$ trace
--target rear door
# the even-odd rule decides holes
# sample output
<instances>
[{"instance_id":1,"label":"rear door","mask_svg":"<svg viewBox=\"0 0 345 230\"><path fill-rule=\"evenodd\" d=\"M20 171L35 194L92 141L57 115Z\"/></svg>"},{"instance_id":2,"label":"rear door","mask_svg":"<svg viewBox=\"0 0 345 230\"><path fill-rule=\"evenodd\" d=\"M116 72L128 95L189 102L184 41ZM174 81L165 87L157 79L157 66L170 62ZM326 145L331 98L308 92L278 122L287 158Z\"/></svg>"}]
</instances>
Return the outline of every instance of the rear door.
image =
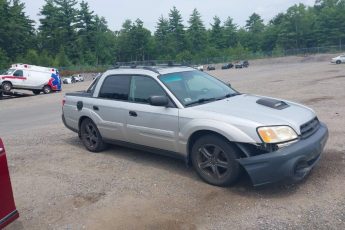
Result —
<instances>
[{"instance_id":1,"label":"rear door","mask_svg":"<svg viewBox=\"0 0 345 230\"><path fill-rule=\"evenodd\" d=\"M179 127L178 126L178 109L171 101L169 107L159 106L153 106L149 104L148 100L150 96L158 96L167 95L163 88L159 85L157 81L150 77L146 76L133 76L131 81L128 108L128 113L126 114L127 120L127 133L129 141L133 143L174 152L178 152L177 143Z\"/></svg>"},{"instance_id":2,"label":"rear door","mask_svg":"<svg viewBox=\"0 0 345 230\"><path fill-rule=\"evenodd\" d=\"M5 150L1 138L0 141L0 229L4 228L7 225L11 222L15 220L19 216L15 206L10 179L9 174L6 156Z\"/></svg>"},{"instance_id":3,"label":"rear door","mask_svg":"<svg viewBox=\"0 0 345 230\"><path fill-rule=\"evenodd\" d=\"M114 140L127 141L125 134L125 127L126 119L128 115L128 110L127 108L129 92L130 80L130 76L124 75L110 75L105 78L103 82L99 92L98 99L91 100L97 104L91 105L91 109L100 117L100 121L97 125L100 132L103 138Z\"/></svg>"}]
</instances>

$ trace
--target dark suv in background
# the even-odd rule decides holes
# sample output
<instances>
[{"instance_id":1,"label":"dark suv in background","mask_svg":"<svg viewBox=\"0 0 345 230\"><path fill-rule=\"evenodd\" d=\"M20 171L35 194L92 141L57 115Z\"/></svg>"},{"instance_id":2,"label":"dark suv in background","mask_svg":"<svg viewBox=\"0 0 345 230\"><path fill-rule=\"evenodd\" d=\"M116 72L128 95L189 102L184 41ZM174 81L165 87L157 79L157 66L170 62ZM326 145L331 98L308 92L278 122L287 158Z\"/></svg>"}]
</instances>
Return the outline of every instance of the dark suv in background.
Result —
<instances>
[{"instance_id":1,"label":"dark suv in background","mask_svg":"<svg viewBox=\"0 0 345 230\"><path fill-rule=\"evenodd\" d=\"M226 63L228 64L224 64L221 68L222 69L230 69L234 67L235 66L231 63Z\"/></svg>"},{"instance_id":2,"label":"dark suv in background","mask_svg":"<svg viewBox=\"0 0 345 230\"><path fill-rule=\"evenodd\" d=\"M246 61L240 61L236 63L235 62L235 67L236 69L241 68L245 68L249 67L249 62L245 60Z\"/></svg>"}]
</instances>

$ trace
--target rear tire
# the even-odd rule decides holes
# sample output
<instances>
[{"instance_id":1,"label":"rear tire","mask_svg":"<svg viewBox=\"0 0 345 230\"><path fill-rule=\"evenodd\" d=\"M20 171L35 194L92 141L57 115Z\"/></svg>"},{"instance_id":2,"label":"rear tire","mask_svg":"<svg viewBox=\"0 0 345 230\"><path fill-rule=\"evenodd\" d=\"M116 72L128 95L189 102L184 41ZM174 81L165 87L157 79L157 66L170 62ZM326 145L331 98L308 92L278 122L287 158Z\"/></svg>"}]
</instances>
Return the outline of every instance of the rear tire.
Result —
<instances>
[{"instance_id":1,"label":"rear tire","mask_svg":"<svg viewBox=\"0 0 345 230\"><path fill-rule=\"evenodd\" d=\"M33 94L38 95L41 93L41 90L33 90L33 92L32 90Z\"/></svg>"},{"instance_id":2,"label":"rear tire","mask_svg":"<svg viewBox=\"0 0 345 230\"><path fill-rule=\"evenodd\" d=\"M89 151L94 152L100 152L106 148L106 144L103 141L100 133L96 125L91 119L87 118L82 121L80 129L80 136L82 141L84 145Z\"/></svg>"},{"instance_id":3,"label":"rear tire","mask_svg":"<svg viewBox=\"0 0 345 230\"><path fill-rule=\"evenodd\" d=\"M233 184L238 178L240 174L241 170L240 164L237 161L239 154L235 148L227 141L222 138L215 135L207 135L198 139L194 144L192 148L191 156L193 165L198 175L206 182L212 185L224 187Z\"/></svg>"},{"instance_id":4,"label":"rear tire","mask_svg":"<svg viewBox=\"0 0 345 230\"><path fill-rule=\"evenodd\" d=\"M1 86L2 90L6 92L7 92L11 91L12 87L12 84L9 82L3 82Z\"/></svg>"},{"instance_id":5,"label":"rear tire","mask_svg":"<svg viewBox=\"0 0 345 230\"><path fill-rule=\"evenodd\" d=\"M52 92L52 90L50 86L48 85L47 85L43 87L43 92L44 94L48 94Z\"/></svg>"}]
</instances>

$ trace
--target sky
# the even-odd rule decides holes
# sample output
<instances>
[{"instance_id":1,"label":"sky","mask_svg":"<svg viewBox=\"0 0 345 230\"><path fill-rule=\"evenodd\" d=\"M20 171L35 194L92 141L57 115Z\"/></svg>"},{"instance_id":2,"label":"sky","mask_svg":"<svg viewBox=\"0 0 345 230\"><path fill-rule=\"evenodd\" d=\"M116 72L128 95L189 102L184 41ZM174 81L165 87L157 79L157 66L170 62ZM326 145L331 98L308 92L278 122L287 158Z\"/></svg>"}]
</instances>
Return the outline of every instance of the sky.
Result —
<instances>
[{"instance_id":1,"label":"sky","mask_svg":"<svg viewBox=\"0 0 345 230\"><path fill-rule=\"evenodd\" d=\"M224 22L228 16L233 18L235 23L240 26L244 26L247 20L252 13L257 13L267 22L280 12L284 12L291 6L295 4L302 3L310 6L314 5L315 0L163 0L124 0L120 1L102 0L86 0L89 4L91 9L100 16L105 17L111 30L120 30L123 22L127 19L134 21L139 18L144 22L144 26L153 32L155 31L157 21L160 16L168 17L169 12L174 5L180 11L183 17L186 26L188 19L194 8L200 12L203 21L208 29L216 14ZM38 14L44 3L44 0L22 0L26 6L26 12L30 17L38 23L39 18Z\"/></svg>"}]
</instances>

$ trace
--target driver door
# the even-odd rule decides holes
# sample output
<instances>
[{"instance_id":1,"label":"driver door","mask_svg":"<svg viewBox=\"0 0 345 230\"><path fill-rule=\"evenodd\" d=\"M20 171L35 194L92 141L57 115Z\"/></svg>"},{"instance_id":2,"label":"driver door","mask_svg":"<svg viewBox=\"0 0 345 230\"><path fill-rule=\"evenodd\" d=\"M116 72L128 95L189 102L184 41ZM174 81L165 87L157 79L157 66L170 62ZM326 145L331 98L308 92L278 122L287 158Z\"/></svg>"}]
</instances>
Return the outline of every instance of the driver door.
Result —
<instances>
[{"instance_id":1,"label":"driver door","mask_svg":"<svg viewBox=\"0 0 345 230\"><path fill-rule=\"evenodd\" d=\"M142 145L165 150L174 152L178 152L177 144L179 128L178 123L178 110L171 101L168 107L150 105L148 101L149 97L154 96L166 96L166 93L162 87L153 78L146 76L131 76L130 93L128 107L128 111L126 128L129 142L140 145Z\"/></svg>"},{"instance_id":2,"label":"driver door","mask_svg":"<svg viewBox=\"0 0 345 230\"><path fill-rule=\"evenodd\" d=\"M13 74L13 78L12 83L14 86L18 86L20 87L26 85L27 78L24 75L24 71L22 70L16 70Z\"/></svg>"}]
</instances>

